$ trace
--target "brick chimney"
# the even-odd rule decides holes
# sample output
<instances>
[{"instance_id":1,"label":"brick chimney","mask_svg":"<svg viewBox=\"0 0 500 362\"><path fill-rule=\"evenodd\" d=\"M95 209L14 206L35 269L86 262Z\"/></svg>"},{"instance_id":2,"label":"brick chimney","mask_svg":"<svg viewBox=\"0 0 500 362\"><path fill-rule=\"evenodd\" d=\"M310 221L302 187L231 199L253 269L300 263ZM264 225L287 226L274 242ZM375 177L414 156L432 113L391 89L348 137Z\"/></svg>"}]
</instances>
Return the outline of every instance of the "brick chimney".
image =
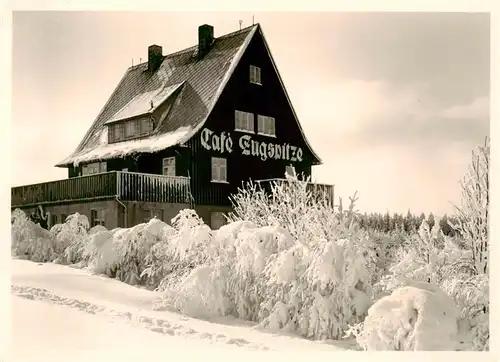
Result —
<instances>
[{"instance_id":1,"label":"brick chimney","mask_svg":"<svg viewBox=\"0 0 500 362\"><path fill-rule=\"evenodd\" d=\"M155 45L150 45L148 48L148 70L152 72L156 71L160 65L163 59L162 48L161 46L157 45L153 44Z\"/></svg>"},{"instance_id":2,"label":"brick chimney","mask_svg":"<svg viewBox=\"0 0 500 362\"><path fill-rule=\"evenodd\" d=\"M212 44L214 40L214 30L213 26L205 24L198 27L198 55L200 58L206 55L209 51Z\"/></svg>"}]
</instances>

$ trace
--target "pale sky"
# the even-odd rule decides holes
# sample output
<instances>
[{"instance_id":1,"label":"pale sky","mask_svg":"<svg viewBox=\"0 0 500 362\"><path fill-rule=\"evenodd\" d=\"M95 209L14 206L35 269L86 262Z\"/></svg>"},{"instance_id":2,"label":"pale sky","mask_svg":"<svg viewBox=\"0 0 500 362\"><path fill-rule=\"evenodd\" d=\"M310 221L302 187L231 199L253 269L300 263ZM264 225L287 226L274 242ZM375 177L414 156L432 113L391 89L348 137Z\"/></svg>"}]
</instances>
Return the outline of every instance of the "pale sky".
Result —
<instances>
[{"instance_id":1,"label":"pale sky","mask_svg":"<svg viewBox=\"0 0 500 362\"><path fill-rule=\"evenodd\" d=\"M336 195L346 198L357 190L359 195L358 208L364 212L429 212L440 213L452 211L451 202L459 203L460 193L459 181L467 170L471 152L489 134L490 60L489 15L478 13L254 13L255 21L260 23L300 121L311 144L325 164L313 168L313 177L319 182L335 184ZM13 186L67 178L67 170L53 167L74 150L129 66L147 58L147 46L155 43L162 46L164 55L196 44L198 26L205 23L213 25L217 36L237 30L241 18L244 27L252 24L252 13L237 12L183 13L179 12L133 13L60 12L18 13L13 18L11 162Z\"/></svg>"}]
</instances>

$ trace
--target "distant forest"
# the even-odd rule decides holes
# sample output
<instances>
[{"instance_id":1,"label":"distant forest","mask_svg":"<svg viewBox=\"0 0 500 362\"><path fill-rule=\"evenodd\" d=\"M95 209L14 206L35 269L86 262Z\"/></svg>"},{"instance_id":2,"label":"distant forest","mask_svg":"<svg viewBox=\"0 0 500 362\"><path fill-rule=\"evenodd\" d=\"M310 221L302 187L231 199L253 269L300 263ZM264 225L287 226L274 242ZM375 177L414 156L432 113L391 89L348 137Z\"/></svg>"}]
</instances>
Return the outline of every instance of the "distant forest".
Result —
<instances>
[{"instance_id":1,"label":"distant forest","mask_svg":"<svg viewBox=\"0 0 500 362\"><path fill-rule=\"evenodd\" d=\"M408 211L406 215L396 213L391 215L389 213L381 214L380 213L360 214L358 220L361 228L366 229L376 230L381 232L402 231L409 233L417 231L424 219L428 222L430 227L433 228L437 219L432 212L427 216L423 213L417 216ZM448 236L455 236L456 232L448 223L456 224L457 218L449 216L446 214L440 218L439 224L444 234Z\"/></svg>"}]
</instances>

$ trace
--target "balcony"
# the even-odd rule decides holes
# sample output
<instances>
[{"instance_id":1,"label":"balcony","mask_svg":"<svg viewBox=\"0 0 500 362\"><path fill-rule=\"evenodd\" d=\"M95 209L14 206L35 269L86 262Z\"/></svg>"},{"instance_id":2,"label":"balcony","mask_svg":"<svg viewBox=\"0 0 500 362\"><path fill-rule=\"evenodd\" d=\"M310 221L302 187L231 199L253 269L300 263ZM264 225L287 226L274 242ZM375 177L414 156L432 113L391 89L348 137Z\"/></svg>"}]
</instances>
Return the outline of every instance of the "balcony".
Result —
<instances>
[{"instance_id":1,"label":"balcony","mask_svg":"<svg viewBox=\"0 0 500 362\"><path fill-rule=\"evenodd\" d=\"M306 187L307 191L311 191L313 200L318 201L322 200L333 206L334 202L334 185L321 184L299 180L300 183L306 183ZM255 182L264 190L271 193L272 185L279 185L283 183L294 182L287 179L279 178L272 178L274 179L259 180Z\"/></svg>"},{"instance_id":2,"label":"balcony","mask_svg":"<svg viewBox=\"0 0 500 362\"><path fill-rule=\"evenodd\" d=\"M118 198L123 201L174 203L191 203L190 182L190 177L168 176L118 171L110 172L72 178L11 188L11 208L64 203Z\"/></svg>"}]
</instances>

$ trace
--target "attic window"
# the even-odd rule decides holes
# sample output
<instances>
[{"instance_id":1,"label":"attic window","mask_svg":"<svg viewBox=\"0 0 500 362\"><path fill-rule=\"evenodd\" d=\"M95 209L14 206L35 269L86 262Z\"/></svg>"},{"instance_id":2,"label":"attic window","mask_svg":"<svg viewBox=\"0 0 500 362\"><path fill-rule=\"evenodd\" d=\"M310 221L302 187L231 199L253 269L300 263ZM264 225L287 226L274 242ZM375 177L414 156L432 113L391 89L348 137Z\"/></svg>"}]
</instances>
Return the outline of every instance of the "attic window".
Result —
<instances>
[{"instance_id":1,"label":"attic window","mask_svg":"<svg viewBox=\"0 0 500 362\"><path fill-rule=\"evenodd\" d=\"M148 118L141 119L129 120L128 121L117 123L112 124L108 126L108 142L113 143L126 140L148 135L153 129L153 125L152 121Z\"/></svg>"},{"instance_id":2,"label":"attic window","mask_svg":"<svg viewBox=\"0 0 500 362\"><path fill-rule=\"evenodd\" d=\"M261 68L251 65L250 66L250 81L251 83L261 85Z\"/></svg>"}]
</instances>

